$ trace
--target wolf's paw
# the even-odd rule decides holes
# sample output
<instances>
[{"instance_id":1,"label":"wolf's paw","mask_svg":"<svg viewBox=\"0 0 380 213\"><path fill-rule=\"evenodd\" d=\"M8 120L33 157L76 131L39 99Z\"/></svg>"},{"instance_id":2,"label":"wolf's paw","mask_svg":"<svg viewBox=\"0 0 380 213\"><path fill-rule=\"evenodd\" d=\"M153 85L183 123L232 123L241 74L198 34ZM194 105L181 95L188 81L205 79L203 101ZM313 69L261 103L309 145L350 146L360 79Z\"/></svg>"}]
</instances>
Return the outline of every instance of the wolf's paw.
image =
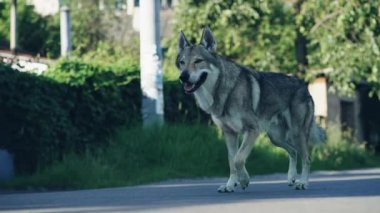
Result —
<instances>
[{"instance_id":1,"label":"wolf's paw","mask_svg":"<svg viewBox=\"0 0 380 213\"><path fill-rule=\"evenodd\" d=\"M228 185L221 185L218 189L217 191L220 193L229 193L234 192L234 190L237 185L237 183L234 183L236 184L232 186Z\"/></svg>"},{"instance_id":2,"label":"wolf's paw","mask_svg":"<svg viewBox=\"0 0 380 213\"><path fill-rule=\"evenodd\" d=\"M294 177L290 179L288 179L288 186L294 186L296 182L296 178Z\"/></svg>"},{"instance_id":3,"label":"wolf's paw","mask_svg":"<svg viewBox=\"0 0 380 213\"><path fill-rule=\"evenodd\" d=\"M295 185L295 189L298 190L306 190L308 188L308 184L305 183L300 181L301 182L296 182Z\"/></svg>"},{"instance_id":4,"label":"wolf's paw","mask_svg":"<svg viewBox=\"0 0 380 213\"><path fill-rule=\"evenodd\" d=\"M250 182L250 178L249 175L246 170L243 170L243 171L239 173L238 178L238 180L242 189L245 190L248 186Z\"/></svg>"}]
</instances>

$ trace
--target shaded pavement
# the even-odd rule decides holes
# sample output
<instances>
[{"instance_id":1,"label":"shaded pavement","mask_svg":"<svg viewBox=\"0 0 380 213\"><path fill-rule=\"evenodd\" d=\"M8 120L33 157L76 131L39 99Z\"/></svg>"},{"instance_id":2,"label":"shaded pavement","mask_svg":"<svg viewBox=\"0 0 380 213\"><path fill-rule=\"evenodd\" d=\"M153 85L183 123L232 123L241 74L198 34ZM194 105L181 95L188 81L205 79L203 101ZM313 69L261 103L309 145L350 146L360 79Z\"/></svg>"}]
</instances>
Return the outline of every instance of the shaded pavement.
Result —
<instances>
[{"instance_id":1,"label":"shaded pavement","mask_svg":"<svg viewBox=\"0 0 380 213\"><path fill-rule=\"evenodd\" d=\"M234 193L226 194L217 193L217 187L225 182L227 178L220 178L189 180L175 180L140 186L87 190L33 193L0 193L0 212L124 212L128 211L149 212L268 212L294 213L299 212L337 213L341 212L350 213L358 212L363 213L380 211L380 168L376 169L354 170L334 172L312 172L309 190L297 191L286 185L286 174L279 174L264 176L253 176L249 187L244 191L238 188Z\"/></svg>"}]
</instances>

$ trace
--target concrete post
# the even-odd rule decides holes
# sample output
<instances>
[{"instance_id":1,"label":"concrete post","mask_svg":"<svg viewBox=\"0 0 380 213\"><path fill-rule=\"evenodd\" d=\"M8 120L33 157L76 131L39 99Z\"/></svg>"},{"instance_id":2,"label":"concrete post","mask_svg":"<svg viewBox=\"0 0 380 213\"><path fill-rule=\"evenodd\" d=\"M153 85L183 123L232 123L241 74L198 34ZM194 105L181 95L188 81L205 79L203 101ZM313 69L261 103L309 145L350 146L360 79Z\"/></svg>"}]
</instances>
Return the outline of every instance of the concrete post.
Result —
<instances>
[{"instance_id":1,"label":"concrete post","mask_svg":"<svg viewBox=\"0 0 380 213\"><path fill-rule=\"evenodd\" d=\"M70 52L72 47L71 42L71 30L70 15L70 11L68 7L66 6L62 6L60 10L60 31L61 51L61 56L63 56L64 57L69 55L69 51Z\"/></svg>"},{"instance_id":2,"label":"concrete post","mask_svg":"<svg viewBox=\"0 0 380 213\"><path fill-rule=\"evenodd\" d=\"M132 22L132 26L135 31L138 32L140 31L140 7L135 7L133 11Z\"/></svg>"},{"instance_id":3,"label":"concrete post","mask_svg":"<svg viewBox=\"0 0 380 213\"><path fill-rule=\"evenodd\" d=\"M12 155L6 150L0 149L0 181L4 181L9 180L14 177L14 160Z\"/></svg>"},{"instance_id":4,"label":"concrete post","mask_svg":"<svg viewBox=\"0 0 380 213\"><path fill-rule=\"evenodd\" d=\"M162 124L163 122L163 92L162 59L162 53L160 43L160 0L145 0L140 2L140 14L144 14L140 19L140 56L141 78L141 87L143 95L142 106L142 113L144 126L150 125L155 123Z\"/></svg>"},{"instance_id":5,"label":"concrete post","mask_svg":"<svg viewBox=\"0 0 380 213\"><path fill-rule=\"evenodd\" d=\"M169 5L168 0L161 0L161 6L164 10L165 9L169 8Z\"/></svg>"},{"instance_id":6,"label":"concrete post","mask_svg":"<svg viewBox=\"0 0 380 213\"><path fill-rule=\"evenodd\" d=\"M101 11L105 9L105 5L104 0L99 0L99 10L101 10Z\"/></svg>"},{"instance_id":7,"label":"concrete post","mask_svg":"<svg viewBox=\"0 0 380 213\"><path fill-rule=\"evenodd\" d=\"M10 23L11 23L10 30L10 48L13 53L15 53L17 49L17 0L11 0Z\"/></svg>"},{"instance_id":8,"label":"concrete post","mask_svg":"<svg viewBox=\"0 0 380 213\"><path fill-rule=\"evenodd\" d=\"M129 15L133 15L134 10L135 6L135 0L127 0L127 14Z\"/></svg>"},{"instance_id":9,"label":"concrete post","mask_svg":"<svg viewBox=\"0 0 380 213\"><path fill-rule=\"evenodd\" d=\"M179 2L179 0L172 0L171 7L173 7L178 6Z\"/></svg>"}]
</instances>

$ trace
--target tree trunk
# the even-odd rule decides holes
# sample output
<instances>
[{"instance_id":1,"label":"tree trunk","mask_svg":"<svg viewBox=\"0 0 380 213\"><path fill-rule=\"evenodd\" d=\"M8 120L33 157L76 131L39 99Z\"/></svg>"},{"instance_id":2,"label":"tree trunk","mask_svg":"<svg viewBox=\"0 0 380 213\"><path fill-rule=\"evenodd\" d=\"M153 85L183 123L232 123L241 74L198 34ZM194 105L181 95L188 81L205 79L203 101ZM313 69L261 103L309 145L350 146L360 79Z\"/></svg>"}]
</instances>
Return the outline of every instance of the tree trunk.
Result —
<instances>
[{"instance_id":1,"label":"tree trunk","mask_svg":"<svg viewBox=\"0 0 380 213\"><path fill-rule=\"evenodd\" d=\"M140 14L144 14L140 18L140 56L141 78L141 86L143 98L142 99L142 113L144 125L145 126L153 124L163 124L163 103L162 56L160 41L160 0L145 0L140 2Z\"/></svg>"},{"instance_id":2,"label":"tree trunk","mask_svg":"<svg viewBox=\"0 0 380 213\"><path fill-rule=\"evenodd\" d=\"M300 26L297 26L296 29L296 40L295 42L296 52L297 68L300 75L304 75L307 67L308 66L307 53L307 43L308 43L307 39L300 31ZM298 0L297 2L296 0L295 7L296 15L298 15L300 14L302 5L306 0Z\"/></svg>"}]
</instances>

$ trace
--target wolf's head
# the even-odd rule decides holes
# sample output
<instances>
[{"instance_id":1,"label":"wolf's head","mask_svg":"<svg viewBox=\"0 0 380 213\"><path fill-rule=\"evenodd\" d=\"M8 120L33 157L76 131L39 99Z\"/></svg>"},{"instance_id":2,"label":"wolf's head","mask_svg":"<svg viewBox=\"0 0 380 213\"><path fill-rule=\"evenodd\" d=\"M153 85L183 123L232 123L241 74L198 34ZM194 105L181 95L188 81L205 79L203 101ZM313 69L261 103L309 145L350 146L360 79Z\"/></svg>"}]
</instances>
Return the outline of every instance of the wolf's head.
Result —
<instances>
[{"instance_id":1,"label":"wolf's head","mask_svg":"<svg viewBox=\"0 0 380 213\"><path fill-rule=\"evenodd\" d=\"M197 90L200 86L205 85L211 89L213 89L209 87L213 87L219 74L219 69L217 69L217 57L215 52L216 50L216 42L211 30L206 26L203 31L202 37L200 43L195 45L188 42L183 32L180 33L178 48L178 54L176 62L176 65L180 71L179 79L183 85L185 92L191 93Z\"/></svg>"}]
</instances>

